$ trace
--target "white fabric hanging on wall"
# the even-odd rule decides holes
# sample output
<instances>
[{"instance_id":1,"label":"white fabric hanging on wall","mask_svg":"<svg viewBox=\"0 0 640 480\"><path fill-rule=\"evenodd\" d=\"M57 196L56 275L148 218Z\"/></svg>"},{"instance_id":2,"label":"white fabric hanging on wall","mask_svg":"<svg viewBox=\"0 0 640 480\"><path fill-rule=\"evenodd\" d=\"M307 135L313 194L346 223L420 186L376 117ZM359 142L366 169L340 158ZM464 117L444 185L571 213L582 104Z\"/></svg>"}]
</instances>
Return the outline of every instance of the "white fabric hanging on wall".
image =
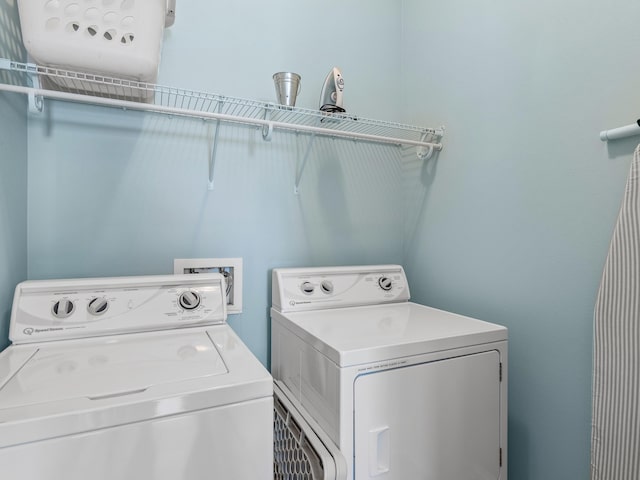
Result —
<instances>
[{"instance_id":1,"label":"white fabric hanging on wall","mask_svg":"<svg viewBox=\"0 0 640 480\"><path fill-rule=\"evenodd\" d=\"M591 480L640 480L640 177L640 144L634 154L622 206L613 235L595 307L594 320L593 408L592 414L591 459Z\"/></svg>"}]
</instances>

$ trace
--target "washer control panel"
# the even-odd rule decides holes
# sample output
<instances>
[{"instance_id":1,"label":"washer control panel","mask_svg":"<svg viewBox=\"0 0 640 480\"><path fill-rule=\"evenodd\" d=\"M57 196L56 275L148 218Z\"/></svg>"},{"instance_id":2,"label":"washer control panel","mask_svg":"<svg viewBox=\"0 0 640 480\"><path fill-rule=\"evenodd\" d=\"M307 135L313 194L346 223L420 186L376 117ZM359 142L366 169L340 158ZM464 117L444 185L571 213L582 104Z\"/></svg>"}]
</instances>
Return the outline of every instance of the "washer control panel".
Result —
<instances>
[{"instance_id":1,"label":"washer control panel","mask_svg":"<svg viewBox=\"0 0 640 480\"><path fill-rule=\"evenodd\" d=\"M223 277L219 274L200 274L196 275L174 275L63 280L25 281L16 287L10 325L10 338L13 343L22 343L124 333L159 330L189 326L222 323L226 321L226 298Z\"/></svg>"},{"instance_id":2,"label":"washer control panel","mask_svg":"<svg viewBox=\"0 0 640 480\"><path fill-rule=\"evenodd\" d=\"M273 277L272 304L274 309L285 312L381 304L408 301L410 297L406 276L402 267L398 265L383 265L381 266L344 267L273 269Z\"/></svg>"}]
</instances>

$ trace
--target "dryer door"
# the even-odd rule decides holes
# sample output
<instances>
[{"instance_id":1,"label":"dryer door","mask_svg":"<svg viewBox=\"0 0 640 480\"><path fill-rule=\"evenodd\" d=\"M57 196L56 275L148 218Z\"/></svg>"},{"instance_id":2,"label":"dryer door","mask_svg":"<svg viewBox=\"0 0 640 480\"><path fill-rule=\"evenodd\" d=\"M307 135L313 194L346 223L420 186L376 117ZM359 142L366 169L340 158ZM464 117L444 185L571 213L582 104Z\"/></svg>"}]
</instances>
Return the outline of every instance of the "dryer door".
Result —
<instances>
[{"instance_id":1,"label":"dryer door","mask_svg":"<svg viewBox=\"0 0 640 480\"><path fill-rule=\"evenodd\" d=\"M356 479L404 480L411 479L434 480L494 480L500 477L500 401L499 354L496 350L364 375L356 378L354 399L355 423L354 467Z\"/></svg>"}]
</instances>

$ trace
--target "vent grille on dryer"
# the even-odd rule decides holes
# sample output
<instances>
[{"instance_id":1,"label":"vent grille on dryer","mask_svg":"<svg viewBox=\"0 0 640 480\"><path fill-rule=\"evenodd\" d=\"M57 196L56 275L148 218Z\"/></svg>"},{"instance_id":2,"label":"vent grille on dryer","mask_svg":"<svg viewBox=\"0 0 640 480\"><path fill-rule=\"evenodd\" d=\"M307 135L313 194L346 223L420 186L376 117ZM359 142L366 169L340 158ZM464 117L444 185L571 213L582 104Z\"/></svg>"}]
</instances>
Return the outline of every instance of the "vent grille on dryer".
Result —
<instances>
[{"instance_id":1,"label":"vent grille on dryer","mask_svg":"<svg viewBox=\"0 0 640 480\"><path fill-rule=\"evenodd\" d=\"M274 402L274 480L319 480L325 478L322 463L318 457L299 426L287 411L281 402L276 398Z\"/></svg>"},{"instance_id":2,"label":"vent grille on dryer","mask_svg":"<svg viewBox=\"0 0 640 480\"><path fill-rule=\"evenodd\" d=\"M346 480L347 474L347 466L346 461L339 449L309 414L297 401L288 389L277 379L274 383L274 480Z\"/></svg>"}]
</instances>

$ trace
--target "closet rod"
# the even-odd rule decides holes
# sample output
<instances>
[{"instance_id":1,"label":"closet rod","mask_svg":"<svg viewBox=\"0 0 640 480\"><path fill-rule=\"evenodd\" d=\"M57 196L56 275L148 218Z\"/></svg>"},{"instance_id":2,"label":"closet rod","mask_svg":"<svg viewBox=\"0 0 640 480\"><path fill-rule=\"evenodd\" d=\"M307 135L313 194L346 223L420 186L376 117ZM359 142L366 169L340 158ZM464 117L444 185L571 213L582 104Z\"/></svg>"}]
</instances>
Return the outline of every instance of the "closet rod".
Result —
<instances>
[{"instance_id":1,"label":"closet rod","mask_svg":"<svg viewBox=\"0 0 640 480\"><path fill-rule=\"evenodd\" d=\"M602 131L600 134L600 139L603 141L614 140L631 136L640 135L640 118L636 123L621 127L609 130Z\"/></svg>"}]
</instances>

